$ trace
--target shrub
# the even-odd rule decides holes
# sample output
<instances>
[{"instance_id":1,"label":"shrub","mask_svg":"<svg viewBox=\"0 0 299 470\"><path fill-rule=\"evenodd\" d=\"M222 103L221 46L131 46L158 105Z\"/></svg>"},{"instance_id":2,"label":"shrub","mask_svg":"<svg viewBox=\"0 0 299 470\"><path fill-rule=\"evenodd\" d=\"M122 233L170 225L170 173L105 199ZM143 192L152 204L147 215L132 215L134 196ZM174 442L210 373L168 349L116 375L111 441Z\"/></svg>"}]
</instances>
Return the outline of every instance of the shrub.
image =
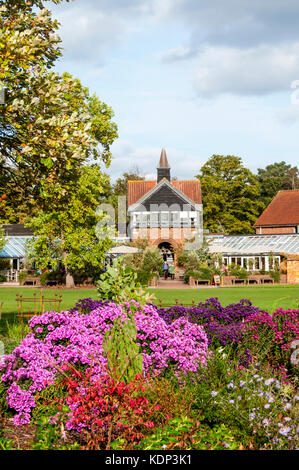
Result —
<instances>
[{"instance_id":1,"label":"shrub","mask_svg":"<svg viewBox=\"0 0 299 470\"><path fill-rule=\"evenodd\" d=\"M0 258L0 271L4 271L9 270L11 266L10 261L9 259L5 258Z\"/></svg>"},{"instance_id":2,"label":"shrub","mask_svg":"<svg viewBox=\"0 0 299 470\"><path fill-rule=\"evenodd\" d=\"M97 283L98 291L100 299L104 301L112 300L120 303L135 300L141 303L145 303L151 300L154 296L147 293L142 290L140 284L137 280L137 273L131 268L124 265L123 259L115 259L112 266L107 266L106 272L100 275L100 279Z\"/></svg>"},{"instance_id":3,"label":"shrub","mask_svg":"<svg viewBox=\"0 0 299 470\"><path fill-rule=\"evenodd\" d=\"M231 267L230 268L230 275L235 276L239 279L247 279L248 277L248 272L245 268L235 265L237 266Z\"/></svg>"},{"instance_id":4,"label":"shrub","mask_svg":"<svg viewBox=\"0 0 299 470\"><path fill-rule=\"evenodd\" d=\"M157 275L154 273L152 273L143 269L141 269L137 271L137 282L144 286L147 286L149 281L155 277Z\"/></svg>"},{"instance_id":5,"label":"shrub","mask_svg":"<svg viewBox=\"0 0 299 470\"><path fill-rule=\"evenodd\" d=\"M288 310L278 309L271 316L266 312L257 312L245 319L244 330L244 340L261 361L268 361L277 366L282 365L289 368L293 366L290 364L291 348L292 342L299 339L299 310Z\"/></svg>"},{"instance_id":6,"label":"shrub","mask_svg":"<svg viewBox=\"0 0 299 470\"><path fill-rule=\"evenodd\" d=\"M237 361L227 359L230 357L229 346L215 351L207 359L207 367L200 369L197 374L189 377L188 387L194 397L192 414L201 413L201 422L208 425L223 424L230 429L235 438L249 449L280 449L284 448L293 449L298 446L298 437L296 437L296 420L299 414L295 404L298 399L291 388L287 389L273 374L273 370L266 368L258 368L255 364L246 369L241 369Z\"/></svg>"},{"instance_id":7,"label":"shrub","mask_svg":"<svg viewBox=\"0 0 299 470\"><path fill-rule=\"evenodd\" d=\"M168 424L162 428L156 429L154 434L143 440L138 446L139 449L148 450L157 450L161 449L172 450L176 449L183 450L188 450L192 449L201 450L235 450L239 448L240 444L236 442L234 437L229 429L223 425L218 425L211 428L207 426L203 426L199 421L195 421L185 416L169 420Z\"/></svg>"},{"instance_id":8,"label":"shrub","mask_svg":"<svg viewBox=\"0 0 299 470\"><path fill-rule=\"evenodd\" d=\"M158 406L154 407L150 404L145 396L145 383L142 376L138 376L126 385L122 382L116 382L110 378L102 378L100 382L91 383L86 373L74 371L71 377L64 380L63 384L67 387L66 402L70 410L69 417L66 423L66 429L78 431L86 441L89 449L109 448L112 441L119 439L125 445L140 441L147 429L154 427L153 414L160 410Z\"/></svg>"},{"instance_id":9,"label":"shrub","mask_svg":"<svg viewBox=\"0 0 299 470\"><path fill-rule=\"evenodd\" d=\"M144 253L144 255L142 265L142 269L151 273L159 274L161 270L161 268L163 264L163 258L159 249L155 247L147 247Z\"/></svg>"},{"instance_id":10,"label":"shrub","mask_svg":"<svg viewBox=\"0 0 299 470\"><path fill-rule=\"evenodd\" d=\"M272 277L275 283L279 283L280 281L280 271L274 270L276 271L269 271L270 276Z\"/></svg>"},{"instance_id":11,"label":"shrub","mask_svg":"<svg viewBox=\"0 0 299 470\"><path fill-rule=\"evenodd\" d=\"M20 272L18 278L20 286L21 284L22 286L23 281L28 277L28 273L26 272Z\"/></svg>"}]
</instances>

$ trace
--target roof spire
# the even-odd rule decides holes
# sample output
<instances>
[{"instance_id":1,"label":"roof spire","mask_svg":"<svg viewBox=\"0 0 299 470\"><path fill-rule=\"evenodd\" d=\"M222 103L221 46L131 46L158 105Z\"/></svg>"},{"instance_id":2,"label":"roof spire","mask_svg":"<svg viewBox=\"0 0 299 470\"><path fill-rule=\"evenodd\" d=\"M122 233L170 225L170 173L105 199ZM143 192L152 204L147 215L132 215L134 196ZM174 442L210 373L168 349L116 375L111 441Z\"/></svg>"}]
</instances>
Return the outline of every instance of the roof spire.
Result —
<instances>
[{"instance_id":1,"label":"roof spire","mask_svg":"<svg viewBox=\"0 0 299 470\"><path fill-rule=\"evenodd\" d=\"M167 158L166 151L163 147L162 149L159 164L158 168L163 169L161 168L169 169L170 167Z\"/></svg>"}]
</instances>

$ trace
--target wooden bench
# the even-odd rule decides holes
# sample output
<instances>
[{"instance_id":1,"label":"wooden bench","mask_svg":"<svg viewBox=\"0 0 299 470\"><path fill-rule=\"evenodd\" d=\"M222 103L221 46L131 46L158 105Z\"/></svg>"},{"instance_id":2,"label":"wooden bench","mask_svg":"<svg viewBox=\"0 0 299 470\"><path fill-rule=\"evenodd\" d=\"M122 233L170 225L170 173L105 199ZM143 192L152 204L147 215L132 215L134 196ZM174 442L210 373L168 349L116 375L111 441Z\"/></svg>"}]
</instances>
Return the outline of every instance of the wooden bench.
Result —
<instances>
[{"instance_id":1,"label":"wooden bench","mask_svg":"<svg viewBox=\"0 0 299 470\"><path fill-rule=\"evenodd\" d=\"M210 280L204 279L195 279L195 284L198 285L202 284L206 285L210 285Z\"/></svg>"},{"instance_id":2,"label":"wooden bench","mask_svg":"<svg viewBox=\"0 0 299 470\"><path fill-rule=\"evenodd\" d=\"M48 286L54 285L54 286L58 285L58 281L56 280L47 280L46 283L46 285L50 285Z\"/></svg>"},{"instance_id":3,"label":"wooden bench","mask_svg":"<svg viewBox=\"0 0 299 470\"><path fill-rule=\"evenodd\" d=\"M237 279L232 279L232 283L233 285L240 284L245 284L246 279L245 281L245 279L241 279L235 278Z\"/></svg>"},{"instance_id":4,"label":"wooden bench","mask_svg":"<svg viewBox=\"0 0 299 470\"><path fill-rule=\"evenodd\" d=\"M264 277L266 278L261 278L261 284L266 284L270 283L273 284L274 282L273 278L269 277Z\"/></svg>"},{"instance_id":5,"label":"wooden bench","mask_svg":"<svg viewBox=\"0 0 299 470\"><path fill-rule=\"evenodd\" d=\"M31 277L33 278L25 278L22 283L22 285L28 285L39 286L41 285L40 282L39 278L35 278Z\"/></svg>"}]
</instances>

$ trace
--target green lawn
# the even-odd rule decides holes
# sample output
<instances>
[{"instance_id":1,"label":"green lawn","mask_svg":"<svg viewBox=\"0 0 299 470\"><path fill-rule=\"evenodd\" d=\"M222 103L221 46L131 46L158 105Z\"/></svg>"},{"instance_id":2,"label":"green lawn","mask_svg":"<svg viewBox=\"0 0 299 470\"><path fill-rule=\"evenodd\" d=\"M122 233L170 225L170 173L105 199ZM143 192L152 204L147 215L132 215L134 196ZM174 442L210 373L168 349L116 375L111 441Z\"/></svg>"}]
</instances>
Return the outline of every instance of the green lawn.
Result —
<instances>
[{"instance_id":1,"label":"green lawn","mask_svg":"<svg viewBox=\"0 0 299 470\"><path fill-rule=\"evenodd\" d=\"M161 298L163 303L170 304L175 303L175 299L178 299L179 303L192 303L193 298L196 303L212 297L218 297L222 304L226 305L237 302L241 299L249 299L254 305L259 307L268 311L272 311L279 307L286 308L299 308L299 285L282 285L278 286L258 286L213 288L188 289L182 290L150 289L157 297L157 303Z\"/></svg>"},{"instance_id":2,"label":"green lawn","mask_svg":"<svg viewBox=\"0 0 299 470\"><path fill-rule=\"evenodd\" d=\"M191 303L193 298L197 303L211 297L218 297L223 305L239 301L241 299L250 299L253 304L267 310L272 310L279 307L288 308L292 308L299 307L299 285L282 285L280 286L260 286L213 288L185 289L178 290L164 289L149 289L149 292L156 294L156 304L161 298L163 303L170 304L174 304L176 298L181 303ZM62 295L62 309L67 309L73 307L77 300L88 297L97 298L97 293L96 289L75 289L71 290L61 289L43 289L43 295L47 298L54 298L55 294ZM17 311L16 294L22 294L24 298L32 297L35 291L39 297L41 290L39 289L18 287L16 288L10 287L6 288L2 287L0 290L0 304L2 303L2 314L14 313ZM29 308L33 309L33 305L27 304Z\"/></svg>"},{"instance_id":3,"label":"green lawn","mask_svg":"<svg viewBox=\"0 0 299 470\"><path fill-rule=\"evenodd\" d=\"M183 289L178 290L164 289L148 289L148 292L156 294L156 299L155 303L159 303L161 298L163 304L175 304L177 298L180 303L191 304L193 299L197 302L203 301L211 297L218 297L222 304L226 305L237 302L241 299L250 299L254 305L271 312L279 307L288 308L299 308L299 285L284 285L280 286L260 286L217 288ZM0 313L2 309L2 315L0 319L0 335L6 331L6 321L12 323L17 322L17 309L16 294L23 295L23 298L31 298L36 291L37 297L41 295L41 289L15 287L0 287ZM73 307L78 300L88 297L95 299L97 298L97 289L75 289L71 290L63 289L42 289L44 297L54 299L55 294L62 295L62 303L61 308L65 310ZM26 304L27 310L33 311L33 303L31 304Z\"/></svg>"}]
</instances>

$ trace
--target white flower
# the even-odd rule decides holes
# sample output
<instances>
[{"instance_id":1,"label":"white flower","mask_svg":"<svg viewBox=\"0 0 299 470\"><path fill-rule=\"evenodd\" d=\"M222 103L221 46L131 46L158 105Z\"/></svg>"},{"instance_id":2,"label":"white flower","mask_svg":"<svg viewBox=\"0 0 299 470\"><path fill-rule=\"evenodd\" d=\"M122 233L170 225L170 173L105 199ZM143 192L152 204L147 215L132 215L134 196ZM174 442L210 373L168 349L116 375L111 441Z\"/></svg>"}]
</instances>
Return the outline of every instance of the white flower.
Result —
<instances>
[{"instance_id":1,"label":"white flower","mask_svg":"<svg viewBox=\"0 0 299 470\"><path fill-rule=\"evenodd\" d=\"M274 378L270 378L266 380L265 379L265 383L264 381L265 385L269 385L273 382L274 382L275 379Z\"/></svg>"}]
</instances>

